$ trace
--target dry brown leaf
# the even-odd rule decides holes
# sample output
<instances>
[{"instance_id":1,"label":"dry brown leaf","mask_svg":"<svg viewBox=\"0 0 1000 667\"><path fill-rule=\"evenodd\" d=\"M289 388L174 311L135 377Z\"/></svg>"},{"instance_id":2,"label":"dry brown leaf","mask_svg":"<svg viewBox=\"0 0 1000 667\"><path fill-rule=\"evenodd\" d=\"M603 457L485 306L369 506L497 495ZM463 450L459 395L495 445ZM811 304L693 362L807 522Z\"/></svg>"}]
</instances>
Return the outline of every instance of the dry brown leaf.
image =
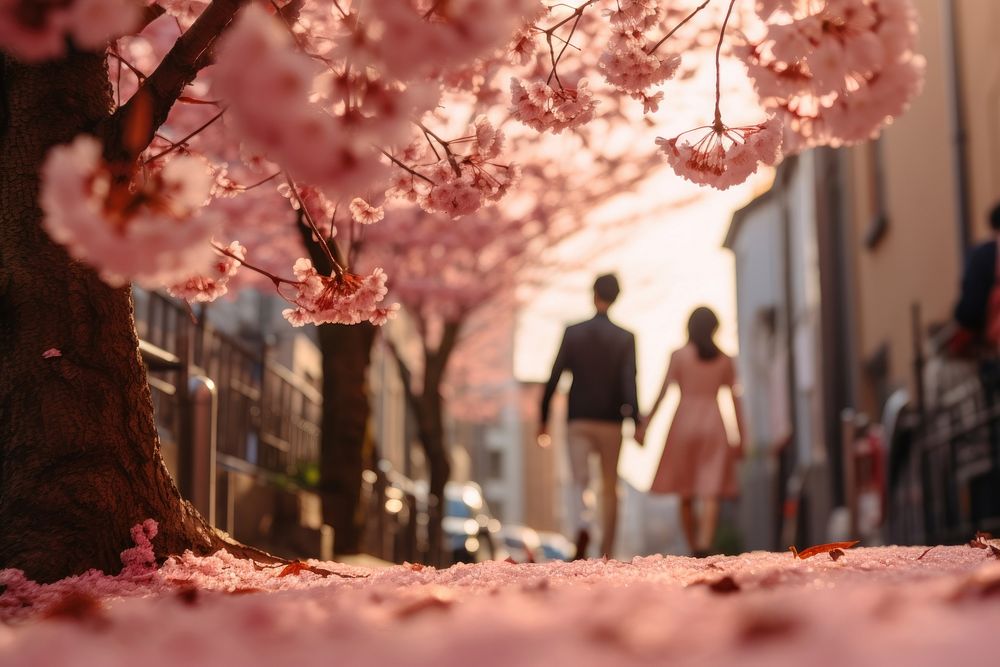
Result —
<instances>
[{"instance_id":1,"label":"dry brown leaf","mask_svg":"<svg viewBox=\"0 0 1000 667\"><path fill-rule=\"evenodd\" d=\"M109 622L104 613L103 607L99 599L88 593L77 590L73 590L66 593L56 602L46 608L42 615L43 618L52 619L68 620L88 624L95 627L105 627Z\"/></svg>"},{"instance_id":2,"label":"dry brown leaf","mask_svg":"<svg viewBox=\"0 0 1000 667\"><path fill-rule=\"evenodd\" d=\"M728 575L715 579L700 579L695 581L690 585L706 585L712 592L720 594L728 594L738 592L742 589L734 578Z\"/></svg>"},{"instance_id":3,"label":"dry brown leaf","mask_svg":"<svg viewBox=\"0 0 1000 667\"><path fill-rule=\"evenodd\" d=\"M280 577L295 575L300 575L304 570L325 577L332 575L335 572L321 568L309 565L301 561L293 561L285 566L278 575Z\"/></svg>"},{"instance_id":4,"label":"dry brown leaf","mask_svg":"<svg viewBox=\"0 0 1000 667\"><path fill-rule=\"evenodd\" d=\"M227 592L231 595L242 595L258 593L263 592L263 590L258 588L250 587L244 587L240 588L237 588Z\"/></svg>"},{"instance_id":5,"label":"dry brown leaf","mask_svg":"<svg viewBox=\"0 0 1000 667\"><path fill-rule=\"evenodd\" d=\"M860 540L852 540L854 541L837 542L819 545L808 548L800 552L793 546L788 547L794 556L800 559L806 559L819 554L828 553L836 549L845 550L854 546L860 542Z\"/></svg>"},{"instance_id":6,"label":"dry brown leaf","mask_svg":"<svg viewBox=\"0 0 1000 667\"><path fill-rule=\"evenodd\" d=\"M446 598L436 595L429 595L404 604L396 610L396 616L400 618L409 618L423 612L436 609L439 610L446 610L450 608L453 603L451 599Z\"/></svg>"},{"instance_id":7,"label":"dry brown leaf","mask_svg":"<svg viewBox=\"0 0 1000 667\"><path fill-rule=\"evenodd\" d=\"M194 606L198 604L200 596L200 591L196 586L190 585L179 586L176 592L176 596L181 602L187 606Z\"/></svg>"}]
</instances>

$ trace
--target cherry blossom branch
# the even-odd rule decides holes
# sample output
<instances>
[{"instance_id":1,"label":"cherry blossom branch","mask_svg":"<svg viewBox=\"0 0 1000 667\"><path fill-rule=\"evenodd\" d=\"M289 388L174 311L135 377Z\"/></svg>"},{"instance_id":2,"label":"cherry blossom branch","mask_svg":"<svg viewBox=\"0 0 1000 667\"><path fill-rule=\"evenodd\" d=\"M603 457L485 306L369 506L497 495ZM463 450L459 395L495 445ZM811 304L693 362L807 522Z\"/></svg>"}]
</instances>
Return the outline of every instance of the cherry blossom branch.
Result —
<instances>
[{"instance_id":1,"label":"cherry blossom branch","mask_svg":"<svg viewBox=\"0 0 1000 667\"><path fill-rule=\"evenodd\" d=\"M444 0L436 0L433 4L422 17L424 20L428 20L438 9Z\"/></svg>"},{"instance_id":2,"label":"cherry blossom branch","mask_svg":"<svg viewBox=\"0 0 1000 667\"><path fill-rule=\"evenodd\" d=\"M715 101L715 127L718 132L722 125L720 108L721 92L721 87L720 83L721 79L720 56L727 26L735 4L735 0L731 0L721 28L720 35L716 50L715 57L716 82Z\"/></svg>"},{"instance_id":3,"label":"cherry blossom branch","mask_svg":"<svg viewBox=\"0 0 1000 667\"><path fill-rule=\"evenodd\" d=\"M331 253L337 259L342 258L342 253L332 237L316 237L312 227L307 223L301 209L296 211L296 226L300 234L303 243L316 270L325 275L330 275L334 273L333 266L329 264L329 257Z\"/></svg>"},{"instance_id":4,"label":"cherry blossom branch","mask_svg":"<svg viewBox=\"0 0 1000 667\"><path fill-rule=\"evenodd\" d=\"M123 159L130 162L147 147L158 127L164 123L173 105L186 87L209 60L207 54L215 41L229 25L237 12L249 0L213 0L186 32L180 36L156 69L141 84L130 100L116 110L101 126L98 133L104 139L106 156L111 162Z\"/></svg>"},{"instance_id":5,"label":"cherry blossom branch","mask_svg":"<svg viewBox=\"0 0 1000 667\"><path fill-rule=\"evenodd\" d=\"M432 185L437 185L434 181L428 177L418 172L390 154L390 153L383 149L379 148L378 150L394 164L414 176L422 179Z\"/></svg>"},{"instance_id":6,"label":"cherry blossom branch","mask_svg":"<svg viewBox=\"0 0 1000 667\"><path fill-rule=\"evenodd\" d=\"M432 131L425 127L419 120L416 124L423 132L438 141L444 150L448 161L457 177L461 177L461 170L455 156L454 152L451 150L449 141L443 139Z\"/></svg>"},{"instance_id":7,"label":"cherry blossom branch","mask_svg":"<svg viewBox=\"0 0 1000 667\"><path fill-rule=\"evenodd\" d=\"M341 14L344 19L349 18L349 13L344 10L340 4L338 0L331 0L333 5Z\"/></svg>"},{"instance_id":8,"label":"cherry blossom branch","mask_svg":"<svg viewBox=\"0 0 1000 667\"><path fill-rule=\"evenodd\" d=\"M213 241L210 243L214 249L224 255L238 262L248 269L266 277L273 283L279 295L288 300L280 291L281 284L297 285L302 284L298 281L290 280L271 273L266 270L249 263L224 247Z\"/></svg>"},{"instance_id":9,"label":"cherry blossom branch","mask_svg":"<svg viewBox=\"0 0 1000 667\"><path fill-rule=\"evenodd\" d=\"M149 164L159 159L176 150L187 143L190 139L202 132L222 117L225 112L224 108L202 125L178 141L173 143L170 147L143 161L144 166Z\"/></svg>"},{"instance_id":10,"label":"cherry blossom branch","mask_svg":"<svg viewBox=\"0 0 1000 667\"><path fill-rule=\"evenodd\" d=\"M668 40L682 27L706 7L712 0L705 0L697 7L660 40L645 52L648 54L652 54L664 43ZM732 4L729 9L732 10Z\"/></svg>"},{"instance_id":11,"label":"cherry blossom branch","mask_svg":"<svg viewBox=\"0 0 1000 667\"><path fill-rule=\"evenodd\" d=\"M140 83L147 78L145 74L119 54L117 46L114 46L110 52L109 50L109 55L115 59L120 65L123 64L135 75Z\"/></svg>"},{"instance_id":12,"label":"cherry blossom branch","mask_svg":"<svg viewBox=\"0 0 1000 667\"><path fill-rule=\"evenodd\" d=\"M248 186L240 186L241 191L247 191L252 190L265 184L269 182L277 177L283 172L278 171L259 181Z\"/></svg>"},{"instance_id":13,"label":"cherry blossom branch","mask_svg":"<svg viewBox=\"0 0 1000 667\"><path fill-rule=\"evenodd\" d=\"M298 192L297 187L291 177L286 174L286 180L292 194L298 203L301 216L307 223L320 242L326 256L334 272L338 278L342 278L345 272L344 267L338 262L330 248L328 243L323 241L325 237L315 222Z\"/></svg>"},{"instance_id":14,"label":"cherry blossom branch","mask_svg":"<svg viewBox=\"0 0 1000 667\"><path fill-rule=\"evenodd\" d=\"M150 24L166 12L165 8L158 4L153 4L146 7L142 10L142 15L139 23L133 31L133 34L138 35Z\"/></svg>"},{"instance_id":15,"label":"cherry blossom branch","mask_svg":"<svg viewBox=\"0 0 1000 667\"><path fill-rule=\"evenodd\" d=\"M578 26L584 11L598 0L588 0L579 6L569 15L548 28L538 28L545 36L549 50L552 67L545 84L549 84L554 78L561 89L563 87L557 72L557 67ZM573 25L567 39L563 39L555 37L564 43L557 56L553 42L556 30L573 20Z\"/></svg>"}]
</instances>

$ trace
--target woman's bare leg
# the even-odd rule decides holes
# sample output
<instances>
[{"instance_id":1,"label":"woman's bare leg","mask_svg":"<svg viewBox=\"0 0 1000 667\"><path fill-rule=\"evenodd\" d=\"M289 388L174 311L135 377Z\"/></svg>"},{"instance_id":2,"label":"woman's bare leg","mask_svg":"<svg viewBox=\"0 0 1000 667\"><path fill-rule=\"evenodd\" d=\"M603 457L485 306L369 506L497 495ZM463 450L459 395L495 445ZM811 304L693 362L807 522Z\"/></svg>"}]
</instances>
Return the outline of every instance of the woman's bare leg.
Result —
<instances>
[{"instance_id":1,"label":"woman's bare leg","mask_svg":"<svg viewBox=\"0 0 1000 667\"><path fill-rule=\"evenodd\" d=\"M711 547L714 540L717 527L720 508L720 504L718 498L703 498L701 502L699 517L697 549L704 551L708 551Z\"/></svg>"},{"instance_id":2,"label":"woman's bare leg","mask_svg":"<svg viewBox=\"0 0 1000 667\"><path fill-rule=\"evenodd\" d=\"M696 540L696 522L694 514L693 502L693 498L681 498L680 515L682 526L688 546L690 551L695 551L698 547Z\"/></svg>"}]
</instances>

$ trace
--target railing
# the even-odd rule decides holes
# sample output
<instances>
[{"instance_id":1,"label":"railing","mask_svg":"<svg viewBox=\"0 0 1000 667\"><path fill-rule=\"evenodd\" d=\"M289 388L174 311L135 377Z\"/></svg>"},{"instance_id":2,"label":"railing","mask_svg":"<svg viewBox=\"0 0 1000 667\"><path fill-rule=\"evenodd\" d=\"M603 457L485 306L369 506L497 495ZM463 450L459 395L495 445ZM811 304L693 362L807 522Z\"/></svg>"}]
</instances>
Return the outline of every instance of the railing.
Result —
<instances>
[{"instance_id":1,"label":"railing","mask_svg":"<svg viewBox=\"0 0 1000 667\"><path fill-rule=\"evenodd\" d=\"M937 370L929 374L923 359L918 358L917 370L921 379L936 373L939 377L938 390L929 399L922 381L916 399L891 420L895 425L887 435L888 445L888 540L897 543L958 543L966 541L978 530L1000 532L1000 377L989 369L1000 362L983 359L962 362L948 360L942 356L931 358Z\"/></svg>"},{"instance_id":2,"label":"railing","mask_svg":"<svg viewBox=\"0 0 1000 667\"><path fill-rule=\"evenodd\" d=\"M215 443L217 469L248 474L280 488L311 487L318 483L318 475L322 394L318 389L268 357L265 350L255 350L239 340L218 331L183 305L157 293L143 292L136 298L136 319L160 436L169 465L175 472L183 495L192 499L216 492L193 487L196 479L202 480L198 440L194 396L189 386L193 378L209 378L215 386ZM427 512L412 481L390 469L385 462L364 473L361 502L367 518L362 546L367 553L389 561L427 561L426 534ZM220 492L217 525L233 533L235 507L232 495Z\"/></svg>"},{"instance_id":3,"label":"railing","mask_svg":"<svg viewBox=\"0 0 1000 667\"><path fill-rule=\"evenodd\" d=\"M318 465L322 397L318 389L267 357L266 351L252 349L242 342L216 330L202 318L195 319L185 306L156 293L148 293L137 302L136 317L140 335L145 343L176 359L176 367L149 367L149 378L162 439L177 438L184 428L184 415L181 409L186 376L201 374L213 379L218 389L218 451L223 458L232 457L276 474L302 477L305 471Z\"/></svg>"}]
</instances>

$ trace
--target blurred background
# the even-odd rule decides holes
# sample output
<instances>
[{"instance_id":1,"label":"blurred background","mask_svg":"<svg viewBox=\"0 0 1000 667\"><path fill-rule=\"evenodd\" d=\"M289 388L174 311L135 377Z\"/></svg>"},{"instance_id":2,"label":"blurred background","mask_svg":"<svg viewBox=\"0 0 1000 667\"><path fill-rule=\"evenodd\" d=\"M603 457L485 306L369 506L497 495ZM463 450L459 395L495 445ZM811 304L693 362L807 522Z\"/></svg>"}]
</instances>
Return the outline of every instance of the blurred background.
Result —
<instances>
[{"instance_id":1,"label":"blurred background","mask_svg":"<svg viewBox=\"0 0 1000 667\"><path fill-rule=\"evenodd\" d=\"M715 543L719 552L785 548L841 539L861 539L867 544L961 542L979 530L1000 530L1000 435L990 349L955 349L952 315L966 259L976 245L993 238L988 214L1000 200L1000 5L993 0L915 0L922 17L920 44L928 63L925 89L912 108L876 141L852 148L811 150L724 194L704 191L658 170L593 213L592 226L547 253L547 272L524 282L513 297L479 310L469 331L487 327L490 336L472 336L450 369L444 423L452 469L441 512L444 549L435 552L429 531L428 468L400 372L400 352L419 346L416 324L404 313L375 336L366 387L371 410L364 436L358 504L349 520L360 532L345 552L324 511L319 477L324 368L316 329L291 329L279 314L286 304L272 295L250 291L194 312L161 294L137 292L136 312L166 458L187 497L234 537L286 556L328 558L363 554L386 561L443 564L505 558L533 562L574 557L566 515L568 486L563 392L557 398L552 420L553 448L535 446L540 395L565 326L592 315L591 286L595 274L614 270L624 287L611 319L637 333L640 406L648 410L663 378L669 351L684 343L686 318L696 305L709 305L721 316L720 346L738 358L748 422L747 454L740 469L742 496L726 505ZM652 424L644 448L627 438L619 469L622 501L616 557L686 552L673 498L646 494L670 420L669 408Z\"/></svg>"}]
</instances>

